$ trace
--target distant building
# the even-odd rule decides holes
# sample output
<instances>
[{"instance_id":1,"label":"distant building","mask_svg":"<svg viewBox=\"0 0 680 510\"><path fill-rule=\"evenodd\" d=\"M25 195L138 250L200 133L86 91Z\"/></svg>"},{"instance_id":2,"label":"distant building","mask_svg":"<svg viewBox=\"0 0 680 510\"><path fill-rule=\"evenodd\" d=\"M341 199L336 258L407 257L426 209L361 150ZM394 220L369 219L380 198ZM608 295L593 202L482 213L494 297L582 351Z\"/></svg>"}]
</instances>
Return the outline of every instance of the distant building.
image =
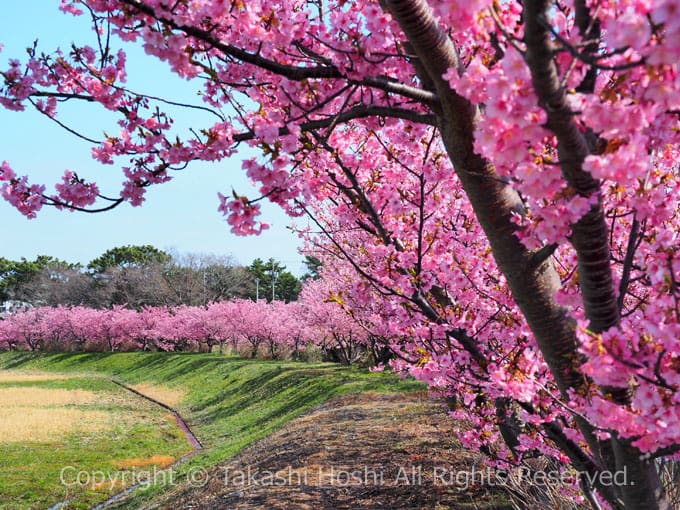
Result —
<instances>
[{"instance_id":1,"label":"distant building","mask_svg":"<svg viewBox=\"0 0 680 510\"><path fill-rule=\"evenodd\" d=\"M10 300L0 303L0 316L10 315L16 313L25 311L33 307L33 305L27 302L15 300Z\"/></svg>"}]
</instances>

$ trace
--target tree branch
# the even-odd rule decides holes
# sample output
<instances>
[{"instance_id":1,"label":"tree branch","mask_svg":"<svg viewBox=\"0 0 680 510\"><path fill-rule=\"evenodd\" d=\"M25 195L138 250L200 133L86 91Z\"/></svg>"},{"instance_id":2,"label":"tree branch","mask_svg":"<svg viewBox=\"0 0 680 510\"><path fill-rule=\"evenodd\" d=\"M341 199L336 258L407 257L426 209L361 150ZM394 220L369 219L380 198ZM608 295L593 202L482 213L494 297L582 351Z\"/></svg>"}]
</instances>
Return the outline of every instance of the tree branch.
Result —
<instances>
[{"instance_id":1,"label":"tree branch","mask_svg":"<svg viewBox=\"0 0 680 510\"><path fill-rule=\"evenodd\" d=\"M566 100L566 95L559 78L557 66L553 59L553 50L550 32L544 25L548 10L552 5L546 0L531 0L526 2L524 13L525 28L526 58L532 77L533 86L541 107L545 110L548 119L546 126L557 136L559 160L564 178L579 195L586 197L600 193L600 183L583 169L583 162L590 153L588 142L576 123ZM577 253L579 272L579 281L583 297L586 316L590 321L590 329L598 333L617 325L620 320L610 263L610 251L608 241L608 232L601 200L598 201L583 218L573 225L571 241Z\"/></svg>"},{"instance_id":2,"label":"tree branch","mask_svg":"<svg viewBox=\"0 0 680 510\"><path fill-rule=\"evenodd\" d=\"M298 66L283 64L223 42L217 38L208 31L192 26L181 25L169 18L158 14L154 8L139 0L120 0L120 2L134 8L139 12L147 15L174 29L205 43L211 47L218 50L225 55L266 70L294 81L300 81L308 79L347 79L352 83L377 88L389 93L397 94L410 99L430 105L437 102L437 97L431 92L404 84L386 77L368 77L358 80L350 80L334 65Z\"/></svg>"},{"instance_id":3,"label":"tree branch","mask_svg":"<svg viewBox=\"0 0 680 510\"><path fill-rule=\"evenodd\" d=\"M630 275L633 265L633 261L636 249L639 246L637 241L640 229L640 224L636 217L634 218L627 245L626 254L624 259L622 273L619 288L619 295L617 304L620 312L623 310L624 302L630 280Z\"/></svg>"},{"instance_id":4,"label":"tree branch","mask_svg":"<svg viewBox=\"0 0 680 510\"><path fill-rule=\"evenodd\" d=\"M359 105L337 115L324 119L306 122L300 124L301 131L308 132L328 127L334 124L343 123L356 119L372 117L379 117L401 119L429 125L436 125L436 119L434 115L425 113L419 113L414 111L388 107L367 105ZM234 142L241 142L254 139L256 134L251 131L239 133L233 135ZM290 130L286 127L279 128L279 136L284 136L290 134Z\"/></svg>"},{"instance_id":5,"label":"tree branch","mask_svg":"<svg viewBox=\"0 0 680 510\"><path fill-rule=\"evenodd\" d=\"M563 176L570 186L580 195L586 197L596 195L599 199L584 216L572 226L571 242L577 254L580 287L586 317L590 321L590 330L599 333L620 324L620 313L612 274L608 232L600 192L600 183L583 169L584 160L590 153L588 142L576 123L566 100L566 93L562 86L554 56L551 33L546 25L549 9L554 8L550 0L525 0L523 13L526 50L525 58L531 73L533 86L541 107L545 110L547 117L546 127L554 133L558 142L558 153ZM640 452L627 441L613 437L610 450L608 445L602 444L605 464L610 469L626 469L637 484L617 487L626 508L647 508L651 510L671 507L664 495L660 480L652 462L640 460ZM614 401L622 405L630 403L630 387L616 388L603 387L602 391L612 394ZM579 22L582 27L586 24L583 11Z\"/></svg>"}]
</instances>

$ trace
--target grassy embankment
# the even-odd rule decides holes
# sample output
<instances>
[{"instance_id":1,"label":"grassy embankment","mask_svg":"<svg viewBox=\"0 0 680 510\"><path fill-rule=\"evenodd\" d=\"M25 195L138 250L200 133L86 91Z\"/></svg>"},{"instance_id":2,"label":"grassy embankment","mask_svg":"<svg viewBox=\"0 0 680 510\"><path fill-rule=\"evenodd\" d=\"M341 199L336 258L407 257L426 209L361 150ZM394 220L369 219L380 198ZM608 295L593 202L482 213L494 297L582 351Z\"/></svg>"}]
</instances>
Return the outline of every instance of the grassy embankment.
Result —
<instances>
[{"instance_id":1,"label":"grassy embankment","mask_svg":"<svg viewBox=\"0 0 680 510\"><path fill-rule=\"evenodd\" d=\"M4 408L0 420L0 509L43 508L49 504L72 499L67 508L86 508L123 488L125 484L105 482L96 486L64 485L59 478L64 466L75 466L66 473L67 482L73 482L76 471L92 472L102 471L112 478L128 475L126 481L140 478L131 474L163 467L192 450L167 410L152 404L112 383L114 378L176 408L205 447L199 453L173 469L174 480L181 481L190 472L213 466L329 398L349 393L376 392L406 392L424 388L421 384L386 373L369 373L364 370L328 364L249 360L210 354L129 353L39 354L0 353L0 405ZM161 483L135 495L133 507L163 490Z\"/></svg>"}]
</instances>

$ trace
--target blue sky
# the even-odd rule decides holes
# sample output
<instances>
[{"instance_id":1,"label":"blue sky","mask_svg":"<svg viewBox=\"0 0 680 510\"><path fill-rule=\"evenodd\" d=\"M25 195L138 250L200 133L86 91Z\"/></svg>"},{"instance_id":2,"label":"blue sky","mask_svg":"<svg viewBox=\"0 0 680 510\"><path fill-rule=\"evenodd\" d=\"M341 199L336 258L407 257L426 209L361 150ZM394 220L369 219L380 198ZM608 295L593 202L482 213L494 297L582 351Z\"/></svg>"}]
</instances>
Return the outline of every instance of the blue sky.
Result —
<instances>
[{"instance_id":1,"label":"blue sky","mask_svg":"<svg viewBox=\"0 0 680 510\"><path fill-rule=\"evenodd\" d=\"M248 264L256 257L279 259L296 275L305 272L297 249L300 243L296 235L287 230L291 221L278 207L263 202L263 217L272 227L257 237L232 236L224 219L217 211L217 191L229 194L233 188L252 197L258 196L241 170L240 156L216 164L195 164L168 183L150 188L143 206L134 208L126 204L110 212L99 214L72 213L44 207L36 219L28 220L8 204L0 199L0 222L2 229L0 256L12 259L23 257L31 259L40 254L51 255L65 260L85 263L112 247L130 244L151 244L159 248L230 256L239 263ZM47 184L49 192L67 168L98 182L102 191L117 192L124 176L117 166L99 164L90 158L90 145L77 139L47 119L33 112L8 112L0 107L0 161L7 160L19 175L28 174L31 181ZM8 2L0 19L0 42L5 46L0 55L0 66L5 69L9 58L23 58L27 47L37 38L40 50L50 52L59 46L67 50L72 40L92 42L86 17L75 18L58 12L59 0L24 0L20 2ZM146 55L140 49L127 47L129 84L132 89L201 104L195 90L198 85L174 77L164 64ZM98 107L90 105L75 105L61 111L59 118L100 139L103 131L117 132L116 122ZM179 132L206 119L195 113L173 112Z\"/></svg>"}]
</instances>

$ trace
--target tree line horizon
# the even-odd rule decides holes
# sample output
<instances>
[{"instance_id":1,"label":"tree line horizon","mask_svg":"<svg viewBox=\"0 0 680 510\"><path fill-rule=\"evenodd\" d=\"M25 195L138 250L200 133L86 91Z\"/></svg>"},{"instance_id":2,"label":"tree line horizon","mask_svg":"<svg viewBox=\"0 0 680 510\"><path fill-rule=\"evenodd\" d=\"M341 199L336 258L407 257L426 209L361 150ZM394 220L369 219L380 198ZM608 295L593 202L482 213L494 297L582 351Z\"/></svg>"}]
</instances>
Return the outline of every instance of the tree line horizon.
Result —
<instances>
[{"instance_id":1,"label":"tree line horizon","mask_svg":"<svg viewBox=\"0 0 680 510\"><path fill-rule=\"evenodd\" d=\"M310 278L318 278L320 263L315 257L307 256L303 262L307 270L299 279L288 270L286 266L272 258L265 260L256 257L247 267L237 264L228 256L194 253L170 253L148 245L126 245L109 249L86 264L73 263L45 255L39 255L33 260L21 259L17 261L0 257L0 301L19 301L38 306L83 305L101 308L116 305L124 305L137 309L146 306L179 305L196 305L232 298L253 299L292 301L297 299L303 282Z\"/></svg>"}]
</instances>

